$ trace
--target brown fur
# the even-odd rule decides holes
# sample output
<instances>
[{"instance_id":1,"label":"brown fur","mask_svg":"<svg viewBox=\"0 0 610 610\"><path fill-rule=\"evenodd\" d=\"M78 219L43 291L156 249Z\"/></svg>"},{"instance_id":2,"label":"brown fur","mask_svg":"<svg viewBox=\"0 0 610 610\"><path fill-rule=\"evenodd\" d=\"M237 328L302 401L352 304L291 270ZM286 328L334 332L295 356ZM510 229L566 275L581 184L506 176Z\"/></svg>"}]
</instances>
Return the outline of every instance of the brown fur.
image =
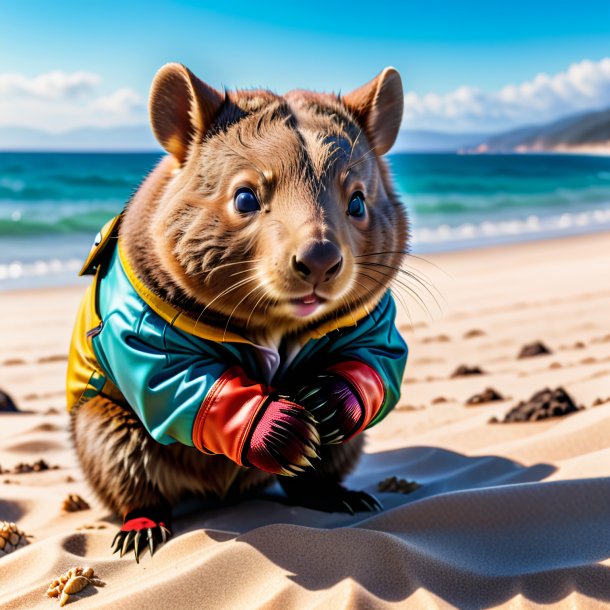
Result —
<instances>
[{"instance_id":1,"label":"brown fur","mask_svg":"<svg viewBox=\"0 0 610 610\"><path fill-rule=\"evenodd\" d=\"M162 160L136 193L126 209L119 234L137 274L151 290L191 316L262 341L272 334L275 345L286 334L298 343L299 336L330 319L362 307L372 308L386 291L401 264L407 244L408 227L405 211L394 191L385 162L381 157L394 142L402 111L402 88L397 73L389 68L368 84L345 96L294 90L282 96L261 89L220 94L180 65L166 65L156 78L151 97L151 123L156 136L171 156ZM181 444L165 446L153 441L131 409L99 396L73 412L72 431L77 453L89 481L105 503L118 512L155 504L161 496L172 504L186 491L222 497L265 486L273 477L255 469L242 468L222 456L208 456ZM343 265L336 277L315 288L327 301L315 315L301 319L294 316L287 300L309 295L312 286L290 271L290 260L299 245L311 239L332 241L342 251ZM356 465L364 442L362 435L345 444L323 447L320 472L340 480ZM232 204L235 190L245 185L256 192L263 208L260 214L238 215ZM345 210L355 190L365 193L368 217L360 220L348 216Z\"/></svg>"},{"instance_id":2,"label":"brown fur","mask_svg":"<svg viewBox=\"0 0 610 610\"><path fill-rule=\"evenodd\" d=\"M179 444L163 445L154 441L131 409L117 404L101 395L75 409L71 421L71 435L81 464L90 484L102 502L116 513L122 515L133 509L156 505L164 498L171 506L188 493L210 498L242 497L246 493L267 487L273 480L273 476L258 469L241 467L222 455L211 456L202 454L195 448ZM362 450L363 440L362 435L344 444L324 447L322 451L322 465L320 472L341 479L355 467Z\"/></svg>"}]
</instances>

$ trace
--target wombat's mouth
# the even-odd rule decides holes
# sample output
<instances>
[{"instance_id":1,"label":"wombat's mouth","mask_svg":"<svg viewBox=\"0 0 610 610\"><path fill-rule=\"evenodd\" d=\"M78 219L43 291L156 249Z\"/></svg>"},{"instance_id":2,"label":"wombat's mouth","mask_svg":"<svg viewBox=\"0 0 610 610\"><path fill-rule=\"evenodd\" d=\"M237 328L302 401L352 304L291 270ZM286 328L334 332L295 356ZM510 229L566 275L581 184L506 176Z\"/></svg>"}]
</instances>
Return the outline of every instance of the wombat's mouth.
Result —
<instances>
[{"instance_id":1,"label":"wombat's mouth","mask_svg":"<svg viewBox=\"0 0 610 610\"><path fill-rule=\"evenodd\" d=\"M296 316L301 317L305 317L312 314L323 304L328 300L322 297L313 292L311 294L301 297L289 299L289 302Z\"/></svg>"}]
</instances>

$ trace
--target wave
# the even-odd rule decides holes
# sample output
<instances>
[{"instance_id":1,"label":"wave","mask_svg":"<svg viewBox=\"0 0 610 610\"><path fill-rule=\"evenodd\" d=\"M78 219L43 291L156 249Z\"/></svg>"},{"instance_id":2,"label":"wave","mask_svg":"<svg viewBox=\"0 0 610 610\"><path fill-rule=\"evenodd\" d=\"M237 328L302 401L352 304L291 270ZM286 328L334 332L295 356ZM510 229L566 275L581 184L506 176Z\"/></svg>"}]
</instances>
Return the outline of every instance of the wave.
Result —
<instances>
[{"instance_id":1,"label":"wave","mask_svg":"<svg viewBox=\"0 0 610 610\"><path fill-rule=\"evenodd\" d=\"M578 229L583 230L610 225L610 208L604 208L576 213L566 213L558 215L542 217L535 215L530 215L525 218L503 220L494 222L488 221L477 223L465 223L455 226L443 224L433 228L417 228L413 230L413 241L417 244L432 244L469 241L479 241L492 238L505 237L520 237L530 235L558 235Z\"/></svg>"},{"instance_id":2,"label":"wave","mask_svg":"<svg viewBox=\"0 0 610 610\"><path fill-rule=\"evenodd\" d=\"M532 211L565 207L573 208L588 204L603 205L610 201L610 188L606 187L592 186L587 188L575 189L560 187L546 192L510 194L502 191L487 195L477 195L458 193L454 193L442 195L436 194L417 194L401 193L401 199L410 210L422 215L435 215L442 214L453 215L473 213L475 214L499 212L526 208Z\"/></svg>"},{"instance_id":3,"label":"wave","mask_svg":"<svg viewBox=\"0 0 610 610\"><path fill-rule=\"evenodd\" d=\"M119 211L120 207L104 208L83 212L72 212L58 216L38 214L34 216L24 215L20 210L14 210L8 218L0 218L0 236L22 237L59 234L84 233L95 235L103 225Z\"/></svg>"},{"instance_id":4,"label":"wave","mask_svg":"<svg viewBox=\"0 0 610 610\"><path fill-rule=\"evenodd\" d=\"M81 269L83 262L82 260L73 259L65 260L52 259L47 261L43 260L38 260L31 263L23 263L19 261L15 261L7 264L0 264L0 281L7 280L14 280L23 278L65 274L75 274Z\"/></svg>"}]
</instances>

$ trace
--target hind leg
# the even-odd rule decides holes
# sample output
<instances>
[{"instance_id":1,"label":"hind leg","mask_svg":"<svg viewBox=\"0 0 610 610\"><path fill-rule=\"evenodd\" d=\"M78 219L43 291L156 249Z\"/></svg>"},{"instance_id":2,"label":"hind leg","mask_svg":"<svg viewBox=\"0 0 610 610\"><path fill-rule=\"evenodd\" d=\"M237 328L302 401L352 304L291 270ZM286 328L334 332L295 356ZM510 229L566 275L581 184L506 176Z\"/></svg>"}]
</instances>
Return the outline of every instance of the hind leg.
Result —
<instances>
[{"instance_id":1,"label":"hind leg","mask_svg":"<svg viewBox=\"0 0 610 610\"><path fill-rule=\"evenodd\" d=\"M71 422L72 438L83 470L89 483L106 506L123 517L123 525L113 543L116 551L120 550L122 555L133 547L137 561L142 549L148 546L152 554L156 543L164 542L171 533L171 506L187 491L206 496L223 497L229 492L238 496L252 489L259 488L271 481L272 477L260 471L240 467L223 456L207 456L192 447L179 444L163 445L153 439L130 408L118 404L105 397L98 396L73 411Z\"/></svg>"},{"instance_id":2,"label":"hind leg","mask_svg":"<svg viewBox=\"0 0 610 610\"><path fill-rule=\"evenodd\" d=\"M321 460L315 464L315 471L309 471L295 477L278 477L281 486L286 493L290 503L325 512L347 512L351 514L358 512L370 512L383 509L382 505L376 497L363 491L352 491L341 485L341 481L354 469L361 455L364 442L363 434L361 434L346 442L341 444L321 446Z\"/></svg>"}]
</instances>

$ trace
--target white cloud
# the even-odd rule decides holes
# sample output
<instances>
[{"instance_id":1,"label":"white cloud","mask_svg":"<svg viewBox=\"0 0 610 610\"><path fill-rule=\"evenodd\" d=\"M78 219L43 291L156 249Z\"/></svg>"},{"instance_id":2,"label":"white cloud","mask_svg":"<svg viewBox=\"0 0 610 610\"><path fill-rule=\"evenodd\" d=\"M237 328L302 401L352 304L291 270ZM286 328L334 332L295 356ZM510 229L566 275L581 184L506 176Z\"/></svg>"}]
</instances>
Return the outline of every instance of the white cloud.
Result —
<instances>
[{"instance_id":1,"label":"white cloud","mask_svg":"<svg viewBox=\"0 0 610 610\"><path fill-rule=\"evenodd\" d=\"M421 96L412 92L405 94L405 120L402 127L411 128L429 128L458 130L475 129L495 129L531 123L548 121L573 112L610 106L610 56L597 62L586 60L571 65L566 71L553 75L540 73L531 80L518 84L509 84L497 91L485 92L475 87L465 86L443 95L432 93Z\"/></svg>"},{"instance_id":2,"label":"white cloud","mask_svg":"<svg viewBox=\"0 0 610 610\"><path fill-rule=\"evenodd\" d=\"M101 80L98 75L84 71L80 71L69 74L59 70L55 70L35 77L30 77L13 73L0 74L0 97L26 97L44 99L69 99L92 93Z\"/></svg>"},{"instance_id":3,"label":"white cloud","mask_svg":"<svg viewBox=\"0 0 610 610\"><path fill-rule=\"evenodd\" d=\"M99 98L92 102L91 107L92 110L99 110L113 114L120 115L129 115L135 112L139 112L145 108L144 102L141 96L133 90L128 88L121 88L110 95Z\"/></svg>"},{"instance_id":4,"label":"white cloud","mask_svg":"<svg viewBox=\"0 0 610 610\"><path fill-rule=\"evenodd\" d=\"M55 70L33 77L12 73L0 73L0 125L36 128L51 132L59 132L75 128L88 126L107 127L122 125L144 124L146 120L145 104L141 95L133 89L124 87L107 93L103 89L100 75L85 71L69 73L59 70Z\"/></svg>"}]
</instances>

